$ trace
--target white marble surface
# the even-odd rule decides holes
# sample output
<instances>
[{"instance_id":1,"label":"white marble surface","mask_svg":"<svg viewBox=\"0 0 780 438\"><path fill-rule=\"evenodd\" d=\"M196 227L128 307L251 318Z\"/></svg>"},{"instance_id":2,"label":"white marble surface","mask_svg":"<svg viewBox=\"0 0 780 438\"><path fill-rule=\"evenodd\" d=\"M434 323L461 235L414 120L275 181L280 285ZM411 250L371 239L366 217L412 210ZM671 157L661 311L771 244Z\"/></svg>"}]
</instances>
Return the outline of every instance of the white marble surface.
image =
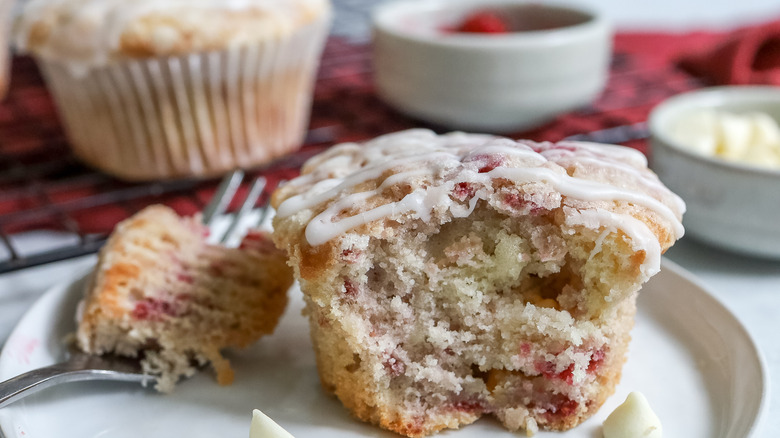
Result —
<instances>
[{"instance_id":1,"label":"white marble surface","mask_svg":"<svg viewBox=\"0 0 780 438\"><path fill-rule=\"evenodd\" d=\"M727 28L754 23L760 23L774 18L780 18L780 3L776 0L655 0L650 1L614 0L570 0L568 1L593 5L601 10L621 29L646 30L678 30L682 31L700 28Z\"/></svg>"}]
</instances>

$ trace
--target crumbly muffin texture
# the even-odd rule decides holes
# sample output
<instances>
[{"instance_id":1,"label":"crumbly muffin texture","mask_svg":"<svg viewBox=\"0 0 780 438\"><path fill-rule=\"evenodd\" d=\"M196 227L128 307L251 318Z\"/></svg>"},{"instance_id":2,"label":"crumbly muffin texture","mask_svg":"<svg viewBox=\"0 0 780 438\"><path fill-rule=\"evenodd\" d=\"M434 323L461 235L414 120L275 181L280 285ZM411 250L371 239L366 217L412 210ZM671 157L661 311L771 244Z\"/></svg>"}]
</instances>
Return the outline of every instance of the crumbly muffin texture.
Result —
<instances>
[{"instance_id":1,"label":"crumbly muffin texture","mask_svg":"<svg viewBox=\"0 0 780 438\"><path fill-rule=\"evenodd\" d=\"M275 248L267 233L259 231L249 232L238 249L205 243L208 230L197 218L182 218L165 206L151 206L119 224L100 254L99 260L78 317L77 344L83 351L93 354L110 353L132 357L141 357L144 371L158 378L156 389L170 392L179 378L193 375L199 367L211 363L220 384L231 384L234 376L228 360L222 356L222 349L246 347L264 335L272 333L287 304L287 291L292 283L292 273L282 252Z\"/></svg>"},{"instance_id":2,"label":"crumbly muffin texture","mask_svg":"<svg viewBox=\"0 0 780 438\"><path fill-rule=\"evenodd\" d=\"M487 414L497 417L509 430L570 429L594 413L615 388L627 353L638 290L660 267L660 254L682 235L680 220L685 205L658 181L639 152L614 146L567 142L559 144L523 142L481 135L456 133L440 136L426 130L412 130L381 137L363 144L341 144L308 162L301 176L277 191L274 240L287 251L304 293L321 381L356 417L412 438L467 424Z\"/></svg>"}]
</instances>

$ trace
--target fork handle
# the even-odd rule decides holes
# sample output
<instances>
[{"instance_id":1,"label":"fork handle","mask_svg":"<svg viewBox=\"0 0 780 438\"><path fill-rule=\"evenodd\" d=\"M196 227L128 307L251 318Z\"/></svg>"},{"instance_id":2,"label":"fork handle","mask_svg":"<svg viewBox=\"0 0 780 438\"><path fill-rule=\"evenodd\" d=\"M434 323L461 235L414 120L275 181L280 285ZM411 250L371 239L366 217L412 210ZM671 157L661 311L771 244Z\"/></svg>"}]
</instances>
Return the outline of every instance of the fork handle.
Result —
<instances>
[{"instance_id":1,"label":"fork handle","mask_svg":"<svg viewBox=\"0 0 780 438\"><path fill-rule=\"evenodd\" d=\"M29 371L0 383L0 409L29 395L39 391L61 383L89 380L106 380L145 381L145 376L131 375L107 370L87 369L74 368L72 363L64 362Z\"/></svg>"}]
</instances>

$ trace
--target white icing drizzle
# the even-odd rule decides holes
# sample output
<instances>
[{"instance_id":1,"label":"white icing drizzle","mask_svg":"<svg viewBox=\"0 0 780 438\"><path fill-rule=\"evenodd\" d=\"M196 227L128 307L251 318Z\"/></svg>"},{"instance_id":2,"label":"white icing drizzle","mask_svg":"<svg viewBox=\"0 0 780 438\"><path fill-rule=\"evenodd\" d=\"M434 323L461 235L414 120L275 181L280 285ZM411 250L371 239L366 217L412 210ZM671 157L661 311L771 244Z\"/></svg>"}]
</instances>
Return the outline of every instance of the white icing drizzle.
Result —
<instances>
[{"instance_id":1,"label":"white icing drizzle","mask_svg":"<svg viewBox=\"0 0 780 438\"><path fill-rule=\"evenodd\" d=\"M568 142L558 144L522 142L487 136L457 133L438 136L428 130L410 130L377 138L361 147L351 144L336 146L305 165L307 173L292 181L291 186L296 194L286 199L278 208L278 217L286 217L323 205L327 206L308 221L304 235L311 246L320 245L356 227L386 218L412 217L428 221L433 213L449 211L455 218L471 215L479 199L490 199L488 188L497 177L517 184L541 182L548 185L568 199L589 202L623 202L652 210L670 224L678 239L684 232L680 219L685 207L682 201L662 185L655 175L646 168L646 158L637 151L624 147ZM637 250L642 249L648 253L643 268L649 273L659 269L661 250L658 240L646 224L628 214L617 213L603 208L576 210L567 206L567 226L582 225L595 229L621 230L631 237ZM396 203L382 200L383 190L401 183L409 185L413 190ZM471 195L467 207L450 195L463 182L481 188ZM357 186L374 180L378 182L374 189L356 190ZM566 173L576 165L575 177ZM609 178L609 184L594 178Z\"/></svg>"},{"instance_id":2,"label":"white icing drizzle","mask_svg":"<svg viewBox=\"0 0 780 438\"><path fill-rule=\"evenodd\" d=\"M647 167L647 158L633 149L619 146L582 142L573 144L578 149L578 154L566 149L550 149L540 152L543 156L565 167L574 166L578 163L587 163L593 166L601 166L605 159L605 155L610 158L612 168L631 177L631 179L649 190L655 190L660 198L668 191L660 182L654 173L639 170ZM683 200L675 195L667 199L674 204L674 210L684 213L686 208ZM569 146L574 142L559 142L559 146ZM658 192L659 187L664 190Z\"/></svg>"},{"instance_id":3,"label":"white icing drizzle","mask_svg":"<svg viewBox=\"0 0 780 438\"><path fill-rule=\"evenodd\" d=\"M344 179L328 179L328 186L332 185L331 189L318 193L308 192L289 199L279 206L277 214L283 217L289 216L296 211L313 207L335 197L344 190L347 190L361 183L375 179L395 167L410 163L409 159L413 157L426 162L434 163L439 159L458 159L459 157L443 151L437 151L429 154L417 155L406 155L394 160L380 160L373 166L362 169ZM429 175L431 171L424 168L419 168L397 173L384 180L378 188L370 192L365 192L371 195L377 194L383 189L393 184L417 175Z\"/></svg>"},{"instance_id":4,"label":"white icing drizzle","mask_svg":"<svg viewBox=\"0 0 780 438\"><path fill-rule=\"evenodd\" d=\"M527 182L542 181L551 185L564 196L585 201L622 201L645 207L658 213L667 219L675 228L675 233L680 237L684 232L681 222L675 220L676 216L672 209L654 198L640 192L620 188L607 184L589 180L561 175L546 168L498 168L488 173L489 176L505 178L518 182Z\"/></svg>"},{"instance_id":5,"label":"white icing drizzle","mask_svg":"<svg viewBox=\"0 0 780 438\"><path fill-rule=\"evenodd\" d=\"M589 257L591 258L601 251L602 244L607 235L620 229L631 238L632 248L637 251L643 250L646 254L644 262L641 267L642 273L649 277L656 274L660 270L661 254L661 249L656 237L644 222L627 215L621 215L605 210L581 210L565 207L566 217L565 225L573 227L577 225L593 229L603 228L604 230L596 240L596 244Z\"/></svg>"}]
</instances>

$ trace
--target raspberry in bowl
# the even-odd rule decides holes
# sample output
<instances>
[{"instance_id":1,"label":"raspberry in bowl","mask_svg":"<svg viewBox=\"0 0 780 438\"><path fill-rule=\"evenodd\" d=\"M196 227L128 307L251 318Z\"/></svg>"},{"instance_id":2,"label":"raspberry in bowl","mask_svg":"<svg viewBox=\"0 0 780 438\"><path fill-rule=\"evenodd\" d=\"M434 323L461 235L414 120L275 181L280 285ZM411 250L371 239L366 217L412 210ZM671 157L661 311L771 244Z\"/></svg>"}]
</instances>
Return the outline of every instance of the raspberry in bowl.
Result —
<instances>
[{"instance_id":1,"label":"raspberry in bowl","mask_svg":"<svg viewBox=\"0 0 780 438\"><path fill-rule=\"evenodd\" d=\"M500 14L492 11L478 11L467 16L461 24L451 30L452 32L471 33L485 33L502 34L512 32L506 20Z\"/></svg>"},{"instance_id":2,"label":"raspberry in bowl","mask_svg":"<svg viewBox=\"0 0 780 438\"><path fill-rule=\"evenodd\" d=\"M611 47L611 28L599 13L580 7L532 3L519 0L438 0L423 2L404 0L381 5L374 12L374 66L377 92L384 101L401 112L418 119L455 129L500 133L514 132L535 127L550 121L560 114L588 104L597 97L606 83Z\"/></svg>"}]
</instances>

